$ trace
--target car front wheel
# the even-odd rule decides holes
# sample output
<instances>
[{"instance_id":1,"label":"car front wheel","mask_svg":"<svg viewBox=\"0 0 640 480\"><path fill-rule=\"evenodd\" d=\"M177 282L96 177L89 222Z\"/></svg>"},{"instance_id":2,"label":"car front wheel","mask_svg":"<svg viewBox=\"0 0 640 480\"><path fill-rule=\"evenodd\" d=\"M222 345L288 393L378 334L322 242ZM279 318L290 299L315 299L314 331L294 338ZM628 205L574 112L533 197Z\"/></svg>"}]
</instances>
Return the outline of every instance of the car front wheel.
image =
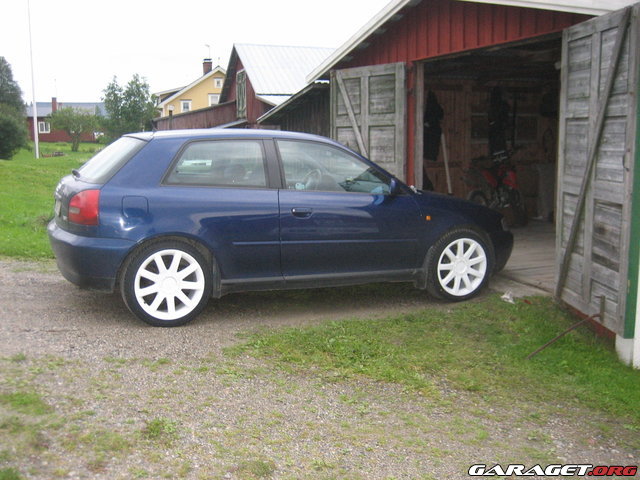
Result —
<instances>
[{"instance_id":1,"label":"car front wheel","mask_svg":"<svg viewBox=\"0 0 640 480\"><path fill-rule=\"evenodd\" d=\"M430 249L427 260L427 288L429 293L436 297L448 300L459 301L468 299L476 295L487 284L493 265L493 257L485 240L474 231L466 229L459 229L444 234Z\"/></svg>"},{"instance_id":2,"label":"car front wheel","mask_svg":"<svg viewBox=\"0 0 640 480\"><path fill-rule=\"evenodd\" d=\"M188 244L177 241L163 241L144 248L133 257L126 268L121 284L121 292L125 303L132 313L147 323L154 326L171 327L183 325L197 316L207 303L211 293L212 275L209 263L197 249Z\"/></svg>"}]
</instances>

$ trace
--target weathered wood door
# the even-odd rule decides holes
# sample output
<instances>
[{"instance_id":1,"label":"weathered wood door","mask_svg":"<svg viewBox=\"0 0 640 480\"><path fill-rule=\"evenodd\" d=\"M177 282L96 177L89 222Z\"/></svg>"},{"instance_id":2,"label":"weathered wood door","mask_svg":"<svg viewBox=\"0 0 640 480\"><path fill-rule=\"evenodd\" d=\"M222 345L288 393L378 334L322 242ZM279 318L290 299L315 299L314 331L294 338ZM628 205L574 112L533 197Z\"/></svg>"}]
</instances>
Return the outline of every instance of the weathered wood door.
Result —
<instances>
[{"instance_id":1,"label":"weathered wood door","mask_svg":"<svg viewBox=\"0 0 640 480\"><path fill-rule=\"evenodd\" d=\"M638 72L638 5L576 25L566 30L563 37L557 205L557 281L556 296L587 315L604 312L603 324L619 335L623 334L627 287L628 257L630 236L632 176L635 157Z\"/></svg>"},{"instance_id":2,"label":"weathered wood door","mask_svg":"<svg viewBox=\"0 0 640 480\"><path fill-rule=\"evenodd\" d=\"M377 163L401 179L406 179L406 111L405 68L403 63L388 64L339 70L331 72L331 134L334 139L346 145Z\"/></svg>"}]
</instances>

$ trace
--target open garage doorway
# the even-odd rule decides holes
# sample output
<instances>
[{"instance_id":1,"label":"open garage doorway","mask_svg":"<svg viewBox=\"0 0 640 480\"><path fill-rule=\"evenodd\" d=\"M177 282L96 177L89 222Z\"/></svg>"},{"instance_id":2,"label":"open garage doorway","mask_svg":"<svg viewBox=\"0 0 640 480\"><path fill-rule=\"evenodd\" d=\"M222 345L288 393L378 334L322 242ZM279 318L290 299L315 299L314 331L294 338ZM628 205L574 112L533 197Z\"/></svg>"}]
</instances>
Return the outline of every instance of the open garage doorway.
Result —
<instances>
[{"instance_id":1,"label":"open garage doorway","mask_svg":"<svg viewBox=\"0 0 640 480\"><path fill-rule=\"evenodd\" d=\"M507 182L505 175L515 180L526 218L515 210L508 199L496 206L505 216L517 238L514 253L504 273L523 282L551 291L554 285L555 243L554 217L557 164L558 118L562 43L560 33L522 42L511 43L433 59L418 64L416 79L416 123L421 126L415 132L416 183L426 190L430 183L436 192L467 198L481 190L485 191L483 201L495 203L487 177ZM509 168L498 171L498 164L513 165L513 173Z\"/></svg>"}]
</instances>

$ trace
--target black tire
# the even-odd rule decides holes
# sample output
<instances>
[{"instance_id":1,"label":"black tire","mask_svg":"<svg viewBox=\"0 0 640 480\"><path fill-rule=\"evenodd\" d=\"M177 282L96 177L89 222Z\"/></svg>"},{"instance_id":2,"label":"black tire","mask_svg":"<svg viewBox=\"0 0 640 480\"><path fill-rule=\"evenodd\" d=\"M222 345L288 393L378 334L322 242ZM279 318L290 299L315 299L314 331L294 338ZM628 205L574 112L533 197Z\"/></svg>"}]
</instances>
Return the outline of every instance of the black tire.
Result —
<instances>
[{"instance_id":1,"label":"black tire","mask_svg":"<svg viewBox=\"0 0 640 480\"><path fill-rule=\"evenodd\" d=\"M164 327L174 327L186 324L198 315L206 305L210 297L212 289L212 267L203 254L190 244L175 240L155 242L135 253L125 268L120 284L122 298L131 312L149 325Z\"/></svg>"},{"instance_id":2,"label":"black tire","mask_svg":"<svg viewBox=\"0 0 640 480\"><path fill-rule=\"evenodd\" d=\"M474 230L463 228L459 228L450 231L441 236L429 250L425 263L427 271L427 280L426 284L428 293L437 298L452 301L462 301L474 297L487 285L495 263L493 249L485 238Z\"/></svg>"},{"instance_id":3,"label":"black tire","mask_svg":"<svg viewBox=\"0 0 640 480\"><path fill-rule=\"evenodd\" d=\"M467 197L470 202L485 206L489 206L489 203L485 194L480 190L476 190L469 193L468 197Z\"/></svg>"}]
</instances>

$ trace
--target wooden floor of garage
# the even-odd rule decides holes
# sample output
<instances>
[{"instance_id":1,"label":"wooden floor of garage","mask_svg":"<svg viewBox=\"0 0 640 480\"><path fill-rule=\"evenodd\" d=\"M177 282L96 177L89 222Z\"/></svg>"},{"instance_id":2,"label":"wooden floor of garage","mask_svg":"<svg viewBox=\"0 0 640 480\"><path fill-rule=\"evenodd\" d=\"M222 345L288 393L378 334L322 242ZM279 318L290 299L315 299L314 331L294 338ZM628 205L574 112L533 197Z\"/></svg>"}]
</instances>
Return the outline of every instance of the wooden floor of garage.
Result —
<instances>
[{"instance_id":1,"label":"wooden floor of garage","mask_svg":"<svg viewBox=\"0 0 640 480\"><path fill-rule=\"evenodd\" d=\"M553 223L531 220L526 227L511 229L514 236L514 248L511 257L501 275L524 284L533 286L548 292L553 292L555 285L555 227Z\"/></svg>"}]
</instances>

